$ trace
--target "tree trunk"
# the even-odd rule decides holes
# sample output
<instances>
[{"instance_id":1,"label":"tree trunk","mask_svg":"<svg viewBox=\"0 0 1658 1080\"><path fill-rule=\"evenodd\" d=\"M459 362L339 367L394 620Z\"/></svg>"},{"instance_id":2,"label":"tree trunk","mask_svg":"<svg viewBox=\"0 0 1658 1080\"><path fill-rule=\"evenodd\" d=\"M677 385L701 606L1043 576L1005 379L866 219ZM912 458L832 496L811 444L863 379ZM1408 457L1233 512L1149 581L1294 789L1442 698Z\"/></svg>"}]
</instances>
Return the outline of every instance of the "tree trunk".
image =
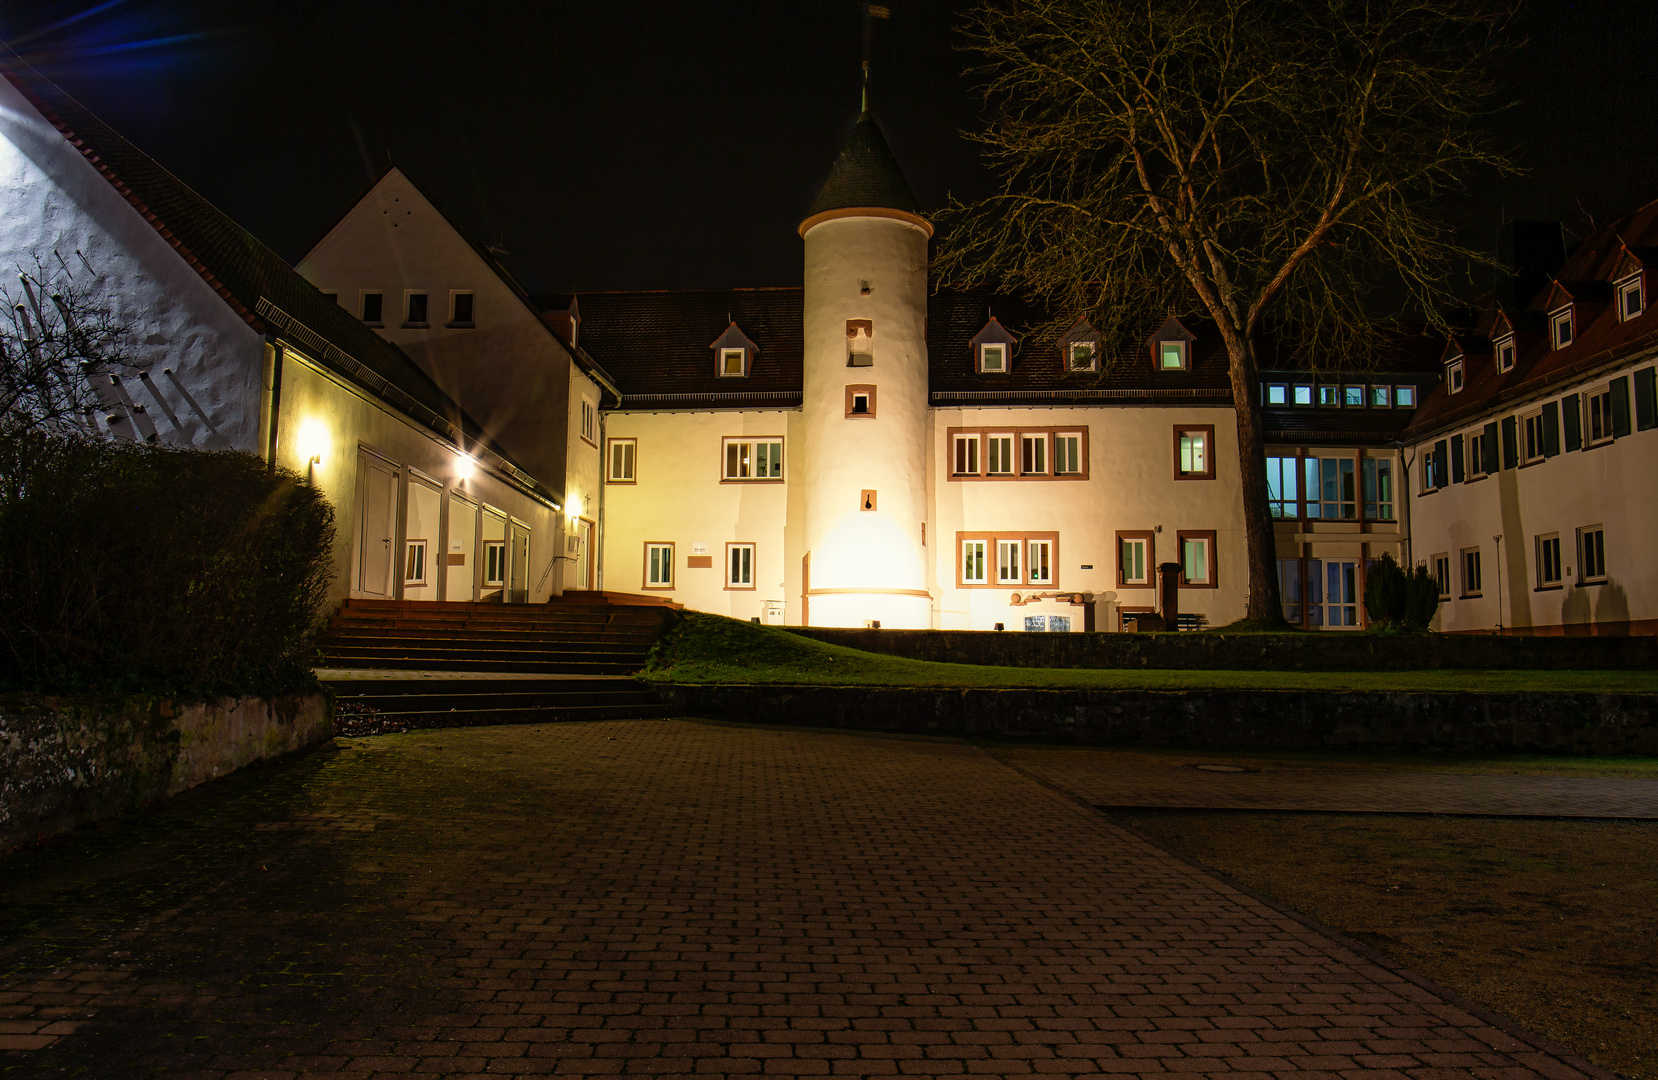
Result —
<instances>
[{"instance_id":1,"label":"tree trunk","mask_svg":"<svg viewBox=\"0 0 1658 1080\"><path fill-rule=\"evenodd\" d=\"M1237 426L1238 452L1249 569L1249 591L1246 618L1254 623L1284 624L1277 571L1274 521L1270 513L1264 437L1259 402L1259 381L1249 339L1226 336Z\"/></svg>"}]
</instances>

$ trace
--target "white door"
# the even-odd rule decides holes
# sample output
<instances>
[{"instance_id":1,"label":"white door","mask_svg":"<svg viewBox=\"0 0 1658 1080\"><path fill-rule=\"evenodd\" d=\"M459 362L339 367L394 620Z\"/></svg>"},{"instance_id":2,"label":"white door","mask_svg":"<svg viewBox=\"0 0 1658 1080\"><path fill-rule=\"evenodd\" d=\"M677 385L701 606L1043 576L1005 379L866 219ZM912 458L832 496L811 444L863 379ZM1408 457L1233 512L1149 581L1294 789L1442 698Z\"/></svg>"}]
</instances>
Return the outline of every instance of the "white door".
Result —
<instances>
[{"instance_id":1,"label":"white door","mask_svg":"<svg viewBox=\"0 0 1658 1080\"><path fill-rule=\"evenodd\" d=\"M445 599L449 601L471 602L475 597L476 556L476 536L478 525L478 509L470 503L458 498L451 497L449 504L448 533L448 548L444 562L445 586Z\"/></svg>"},{"instance_id":2,"label":"white door","mask_svg":"<svg viewBox=\"0 0 1658 1080\"><path fill-rule=\"evenodd\" d=\"M514 523L511 534L510 582L506 601L510 603L528 603L529 546L529 537L527 532Z\"/></svg>"},{"instance_id":3,"label":"white door","mask_svg":"<svg viewBox=\"0 0 1658 1080\"><path fill-rule=\"evenodd\" d=\"M1323 606L1323 626L1328 629L1347 629L1359 627L1359 565L1357 560L1322 560L1323 583L1322 596Z\"/></svg>"},{"instance_id":4,"label":"white door","mask_svg":"<svg viewBox=\"0 0 1658 1080\"><path fill-rule=\"evenodd\" d=\"M361 481L357 521L359 570L357 592L364 597L390 599L395 597L393 574L396 560L394 551L397 513L398 474L390 465L365 455L361 460Z\"/></svg>"}]
</instances>

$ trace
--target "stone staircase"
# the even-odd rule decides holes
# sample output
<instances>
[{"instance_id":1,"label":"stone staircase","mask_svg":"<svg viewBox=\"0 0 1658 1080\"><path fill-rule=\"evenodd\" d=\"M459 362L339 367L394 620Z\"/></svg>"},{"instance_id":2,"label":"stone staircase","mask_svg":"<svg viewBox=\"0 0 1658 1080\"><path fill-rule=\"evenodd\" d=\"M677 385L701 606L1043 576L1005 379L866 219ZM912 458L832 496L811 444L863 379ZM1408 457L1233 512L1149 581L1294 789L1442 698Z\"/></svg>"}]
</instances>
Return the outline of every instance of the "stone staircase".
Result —
<instances>
[{"instance_id":1,"label":"stone staircase","mask_svg":"<svg viewBox=\"0 0 1658 1080\"><path fill-rule=\"evenodd\" d=\"M558 598L544 606L349 599L335 615L320 646L319 676L337 692L338 729L345 734L484 724L666 716L654 693L631 677L642 668L671 608L650 598L584 593Z\"/></svg>"}]
</instances>

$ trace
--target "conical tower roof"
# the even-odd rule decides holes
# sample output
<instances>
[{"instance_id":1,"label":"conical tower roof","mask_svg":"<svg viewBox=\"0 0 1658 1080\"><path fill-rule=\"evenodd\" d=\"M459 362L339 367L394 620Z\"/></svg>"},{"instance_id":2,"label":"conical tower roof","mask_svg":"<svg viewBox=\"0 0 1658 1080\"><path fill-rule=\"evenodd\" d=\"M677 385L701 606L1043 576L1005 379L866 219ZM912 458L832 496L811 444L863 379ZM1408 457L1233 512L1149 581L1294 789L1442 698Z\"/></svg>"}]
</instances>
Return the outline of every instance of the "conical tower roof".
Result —
<instances>
[{"instance_id":1,"label":"conical tower roof","mask_svg":"<svg viewBox=\"0 0 1658 1080\"><path fill-rule=\"evenodd\" d=\"M826 212L857 208L885 208L919 216L921 210L884 137L870 112L864 111L852 129L823 187L807 215L808 220Z\"/></svg>"}]
</instances>

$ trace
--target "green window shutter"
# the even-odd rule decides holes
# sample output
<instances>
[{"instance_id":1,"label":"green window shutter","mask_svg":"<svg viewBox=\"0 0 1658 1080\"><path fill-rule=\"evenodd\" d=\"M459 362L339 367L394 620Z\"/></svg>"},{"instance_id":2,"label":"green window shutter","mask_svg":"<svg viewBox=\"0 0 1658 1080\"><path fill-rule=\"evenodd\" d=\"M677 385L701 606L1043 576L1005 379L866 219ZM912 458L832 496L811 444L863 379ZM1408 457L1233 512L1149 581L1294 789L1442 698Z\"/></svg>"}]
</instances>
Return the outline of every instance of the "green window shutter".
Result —
<instances>
[{"instance_id":1,"label":"green window shutter","mask_svg":"<svg viewBox=\"0 0 1658 1080\"><path fill-rule=\"evenodd\" d=\"M1465 479L1464 456L1464 437L1459 434L1452 437L1450 444L1451 480L1455 483L1463 483Z\"/></svg>"},{"instance_id":2,"label":"green window shutter","mask_svg":"<svg viewBox=\"0 0 1658 1080\"><path fill-rule=\"evenodd\" d=\"M1502 447L1502 469L1514 469L1518 463L1518 451L1517 420L1513 415L1501 419Z\"/></svg>"},{"instance_id":3,"label":"green window shutter","mask_svg":"<svg viewBox=\"0 0 1658 1080\"><path fill-rule=\"evenodd\" d=\"M1494 422L1485 425L1483 431L1482 447L1483 465L1482 471L1487 474L1497 473L1498 469L1498 425Z\"/></svg>"},{"instance_id":4,"label":"green window shutter","mask_svg":"<svg viewBox=\"0 0 1658 1080\"><path fill-rule=\"evenodd\" d=\"M1581 407L1579 395L1573 394L1564 398L1561 403L1565 433L1565 449L1569 451L1581 450L1583 444Z\"/></svg>"},{"instance_id":5,"label":"green window shutter","mask_svg":"<svg viewBox=\"0 0 1658 1080\"><path fill-rule=\"evenodd\" d=\"M1612 421L1612 432L1614 437L1622 437L1631 434L1629 381L1627 377L1620 377L1610 382Z\"/></svg>"},{"instance_id":6,"label":"green window shutter","mask_svg":"<svg viewBox=\"0 0 1658 1080\"><path fill-rule=\"evenodd\" d=\"M1433 485L1436 489L1446 487L1446 481L1447 443L1443 440L1439 440L1435 444L1432 460L1432 469Z\"/></svg>"},{"instance_id":7,"label":"green window shutter","mask_svg":"<svg viewBox=\"0 0 1658 1080\"><path fill-rule=\"evenodd\" d=\"M1557 402L1548 402L1542 406L1543 440L1543 453L1545 457L1557 456L1560 452L1559 407Z\"/></svg>"},{"instance_id":8,"label":"green window shutter","mask_svg":"<svg viewBox=\"0 0 1658 1080\"><path fill-rule=\"evenodd\" d=\"M1638 430L1647 430L1658 426L1658 369L1650 367L1636 370L1634 377L1635 407L1636 426Z\"/></svg>"}]
</instances>

